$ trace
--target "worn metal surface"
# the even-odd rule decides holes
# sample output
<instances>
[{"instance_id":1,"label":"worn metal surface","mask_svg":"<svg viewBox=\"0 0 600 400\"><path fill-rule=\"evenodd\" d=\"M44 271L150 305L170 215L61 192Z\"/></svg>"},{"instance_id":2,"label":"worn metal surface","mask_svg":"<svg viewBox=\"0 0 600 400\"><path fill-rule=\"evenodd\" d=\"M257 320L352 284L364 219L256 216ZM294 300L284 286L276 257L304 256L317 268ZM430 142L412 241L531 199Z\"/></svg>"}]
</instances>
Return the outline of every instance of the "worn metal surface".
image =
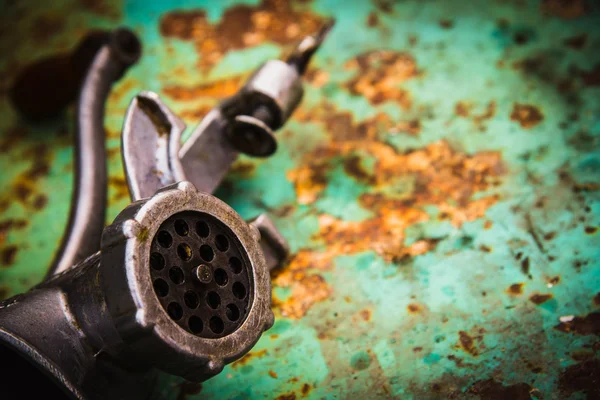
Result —
<instances>
[{"instance_id":1,"label":"worn metal surface","mask_svg":"<svg viewBox=\"0 0 600 400\"><path fill-rule=\"evenodd\" d=\"M1 213L0 286L3 298L25 290L42 279L66 224L72 177L72 110L51 123L33 125L20 120L4 96L18 70L39 57L70 49L92 27L130 26L141 36L146 54L117 86L106 109L109 164L109 221L129 202L118 149L121 124L130 99L142 89L155 91L190 127L220 100L233 94L255 68L267 59L282 55L306 32L314 31L330 15L338 21L308 72L309 79L303 103L280 134L277 154L266 160L239 159L218 194L247 219L267 210L290 243L293 255L289 267L274 275L275 325L249 355L200 387L165 377L160 394L167 398L317 398L324 397L415 398L519 396L526 398L598 397L600 309L600 138L600 10L594 1L347 1L319 0L291 3L265 0L246 2L132 2L58 1L44 9L27 0L2 7L1 51L0 154Z\"/></svg>"}]
</instances>

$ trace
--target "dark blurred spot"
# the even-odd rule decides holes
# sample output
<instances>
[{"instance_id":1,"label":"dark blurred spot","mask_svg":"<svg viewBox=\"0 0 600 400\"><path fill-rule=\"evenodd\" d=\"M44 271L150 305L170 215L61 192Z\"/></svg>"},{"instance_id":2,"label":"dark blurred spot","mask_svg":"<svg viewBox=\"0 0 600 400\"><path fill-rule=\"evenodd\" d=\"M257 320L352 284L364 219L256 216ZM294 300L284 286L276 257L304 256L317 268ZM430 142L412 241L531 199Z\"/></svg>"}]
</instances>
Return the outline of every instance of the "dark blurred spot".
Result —
<instances>
[{"instance_id":1,"label":"dark blurred spot","mask_svg":"<svg viewBox=\"0 0 600 400\"><path fill-rule=\"evenodd\" d=\"M580 50L584 48L587 42L588 37L586 33L568 38L563 41L563 42L565 46L578 50Z\"/></svg>"},{"instance_id":2,"label":"dark blurred spot","mask_svg":"<svg viewBox=\"0 0 600 400\"><path fill-rule=\"evenodd\" d=\"M39 121L55 117L69 104L76 98L80 87L82 78L89 67L97 50L107 41L108 35L105 31L95 31L88 34L71 53L60 53L34 62L24 67L20 72L9 91L9 98L18 112L26 118L33 121Z\"/></svg>"},{"instance_id":3,"label":"dark blurred spot","mask_svg":"<svg viewBox=\"0 0 600 400\"><path fill-rule=\"evenodd\" d=\"M521 262L521 270L525 275L529 276L530 266L529 257L525 257Z\"/></svg>"},{"instance_id":4,"label":"dark blurred spot","mask_svg":"<svg viewBox=\"0 0 600 400\"><path fill-rule=\"evenodd\" d=\"M591 70L585 71L580 71L580 75L582 78L584 84L588 87L596 87L600 86L600 63L597 63Z\"/></svg>"},{"instance_id":5,"label":"dark blurred spot","mask_svg":"<svg viewBox=\"0 0 600 400\"><path fill-rule=\"evenodd\" d=\"M18 249L15 245L9 245L0 250L0 260L3 266L7 267L13 264L17 253Z\"/></svg>"},{"instance_id":6,"label":"dark blurred spot","mask_svg":"<svg viewBox=\"0 0 600 400\"><path fill-rule=\"evenodd\" d=\"M600 335L600 312L593 312L584 317L575 316L572 320L565 322L561 322L553 328L562 332L568 333L572 333L580 335Z\"/></svg>"},{"instance_id":7,"label":"dark blurred spot","mask_svg":"<svg viewBox=\"0 0 600 400\"><path fill-rule=\"evenodd\" d=\"M542 13L568 20L576 19L581 17L588 13L591 9L586 0L542 0L540 7L541 7Z\"/></svg>"},{"instance_id":8,"label":"dark blurred spot","mask_svg":"<svg viewBox=\"0 0 600 400\"><path fill-rule=\"evenodd\" d=\"M587 361L567 367L560 375L558 382L559 389L563 395L569 396L578 392L583 392L588 400L600 399L600 360L595 359Z\"/></svg>"},{"instance_id":9,"label":"dark blurred spot","mask_svg":"<svg viewBox=\"0 0 600 400\"><path fill-rule=\"evenodd\" d=\"M367 18L367 26L372 28L378 26L380 21L378 16L377 13L373 12L370 12Z\"/></svg>"},{"instance_id":10,"label":"dark blurred spot","mask_svg":"<svg viewBox=\"0 0 600 400\"><path fill-rule=\"evenodd\" d=\"M529 297L529 300L533 303L537 305L540 305L553 298L553 294L541 294L535 293Z\"/></svg>"},{"instance_id":11,"label":"dark blurred spot","mask_svg":"<svg viewBox=\"0 0 600 400\"><path fill-rule=\"evenodd\" d=\"M512 111L510 115L510 119L519 123L523 129L527 129L531 128L535 126L541 122L544 118L544 116L541 112L536 106L527 104L523 104L515 103Z\"/></svg>"},{"instance_id":12,"label":"dark blurred spot","mask_svg":"<svg viewBox=\"0 0 600 400\"><path fill-rule=\"evenodd\" d=\"M526 383L520 383L506 386L492 379L487 380L480 380L471 385L467 391L467 393L478 395L481 400L505 400L509 399L514 400L527 400L531 399L530 392L532 389L530 385Z\"/></svg>"},{"instance_id":13,"label":"dark blurred spot","mask_svg":"<svg viewBox=\"0 0 600 400\"><path fill-rule=\"evenodd\" d=\"M198 394L201 392L202 388L202 384L198 383L188 382L190 381L183 381L179 386L179 391L178 395L176 399L179 400L184 400L188 398L188 395L193 395Z\"/></svg>"},{"instance_id":14,"label":"dark blurred spot","mask_svg":"<svg viewBox=\"0 0 600 400\"><path fill-rule=\"evenodd\" d=\"M479 351L478 350L475 346L474 340L467 332L463 331L459 331L459 341L460 345L463 349L465 351L473 356L477 356L479 355Z\"/></svg>"},{"instance_id":15,"label":"dark blurred spot","mask_svg":"<svg viewBox=\"0 0 600 400\"><path fill-rule=\"evenodd\" d=\"M508 293L514 295L519 295L523 293L523 288L524 284L522 283L516 283L509 286L509 288L507 290Z\"/></svg>"},{"instance_id":16,"label":"dark blurred spot","mask_svg":"<svg viewBox=\"0 0 600 400\"><path fill-rule=\"evenodd\" d=\"M439 21L439 24L442 28L446 29L450 29L454 26L454 22L451 20L447 19L443 19Z\"/></svg>"}]
</instances>

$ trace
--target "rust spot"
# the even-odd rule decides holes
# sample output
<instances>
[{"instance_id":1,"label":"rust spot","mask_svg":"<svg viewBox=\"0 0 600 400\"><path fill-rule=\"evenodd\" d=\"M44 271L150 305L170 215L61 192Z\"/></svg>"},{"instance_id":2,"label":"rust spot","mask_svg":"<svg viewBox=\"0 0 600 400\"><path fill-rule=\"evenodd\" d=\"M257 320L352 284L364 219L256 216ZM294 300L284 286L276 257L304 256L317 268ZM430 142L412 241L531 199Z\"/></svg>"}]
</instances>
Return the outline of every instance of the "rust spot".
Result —
<instances>
[{"instance_id":1,"label":"rust spot","mask_svg":"<svg viewBox=\"0 0 600 400\"><path fill-rule=\"evenodd\" d=\"M509 286L509 288L505 291L508 293L512 295L519 295L523 293L523 289L524 283L516 283Z\"/></svg>"},{"instance_id":2,"label":"rust spot","mask_svg":"<svg viewBox=\"0 0 600 400\"><path fill-rule=\"evenodd\" d=\"M240 359L231 364L233 369L234 368L235 368L246 365L248 362L255 358L259 358L265 356L267 353L267 349L262 349L262 350L250 352L245 355Z\"/></svg>"},{"instance_id":3,"label":"rust spot","mask_svg":"<svg viewBox=\"0 0 600 400\"><path fill-rule=\"evenodd\" d=\"M580 50L584 48L587 42L588 36L585 32L584 34L578 35L565 39L563 42L565 46L572 48L576 50Z\"/></svg>"},{"instance_id":4,"label":"rust spot","mask_svg":"<svg viewBox=\"0 0 600 400\"><path fill-rule=\"evenodd\" d=\"M519 123L523 129L529 129L537 125L545 118L538 108L532 105L515 103L511 112L510 119Z\"/></svg>"},{"instance_id":5,"label":"rust spot","mask_svg":"<svg viewBox=\"0 0 600 400\"><path fill-rule=\"evenodd\" d=\"M412 103L410 93L398 85L402 83L416 77L420 74L414 57L407 53L383 50L365 52L346 62L345 68L356 72L355 76L345 85L351 94L365 97L373 105L378 105L388 101L394 101L404 109L409 109Z\"/></svg>"},{"instance_id":6,"label":"rust spot","mask_svg":"<svg viewBox=\"0 0 600 400\"><path fill-rule=\"evenodd\" d=\"M443 19L439 21L439 24L442 28L447 29L451 29L454 25L454 21L447 19Z\"/></svg>"},{"instance_id":7,"label":"rust spot","mask_svg":"<svg viewBox=\"0 0 600 400\"><path fill-rule=\"evenodd\" d=\"M543 13L549 15L561 18L567 20L577 19L583 16L591 10L586 0L543 0L540 6Z\"/></svg>"},{"instance_id":8,"label":"rust spot","mask_svg":"<svg viewBox=\"0 0 600 400\"><path fill-rule=\"evenodd\" d=\"M419 304L413 303L412 303L407 306L407 308L408 312L412 314L418 314L422 309L422 308Z\"/></svg>"},{"instance_id":9,"label":"rust spot","mask_svg":"<svg viewBox=\"0 0 600 400\"><path fill-rule=\"evenodd\" d=\"M543 304L544 303L553 298L553 294L541 294L535 293L529 297L529 300L533 303L537 305Z\"/></svg>"},{"instance_id":10,"label":"rust spot","mask_svg":"<svg viewBox=\"0 0 600 400\"><path fill-rule=\"evenodd\" d=\"M301 389L302 394L305 396L309 394L311 389L312 388L310 384L306 383L304 383Z\"/></svg>"},{"instance_id":11,"label":"rust spot","mask_svg":"<svg viewBox=\"0 0 600 400\"><path fill-rule=\"evenodd\" d=\"M271 370L268 371L269 376L275 379L279 378L278 377L277 373Z\"/></svg>"},{"instance_id":12,"label":"rust spot","mask_svg":"<svg viewBox=\"0 0 600 400\"><path fill-rule=\"evenodd\" d=\"M529 257L525 257L521 262L521 270L525 275L529 276L530 266Z\"/></svg>"},{"instance_id":13,"label":"rust spot","mask_svg":"<svg viewBox=\"0 0 600 400\"><path fill-rule=\"evenodd\" d=\"M367 309L364 309L360 311L360 315L363 320L368 322L369 321L371 320L371 316L372 314L371 310Z\"/></svg>"},{"instance_id":14,"label":"rust spot","mask_svg":"<svg viewBox=\"0 0 600 400\"><path fill-rule=\"evenodd\" d=\"M6 267L12 265L14 262L18 249L15 245L9 245L0 250L0 258L2 265Z\"/></svg>"},{"instance_id":15,"label":"rust spot","mask_svg":"<svg viewBox=\"0 0 600 400\"><path fill-rule=\"evenodd\" d=\"M394 126L393 127L391 133L403 133L407 134L411 136L418 136L421 131L421 122L417 119L407 121L401 121Z\"/></svg>"},{"instance_id":16,"label":"rust spot","mask_svg":"<svg viewBox=\"0 0 600 400\"><path fill-rule=\"evenodd\" d=\"M367 26L371 28L376 27L378 26L380 22L379 19L378 15L374 12L370 12L367 18Z\"/></svg>"},{"instance_id":17,"label":"rust spot","mask_svg":"<svg viewBox=\"0 0 600 400\"><path fill-rule=\"evenodd\" d=\"M589 351L575 351L570 354L570 355L573 360L577 362L580 362L589 360L594 358L594 353Z\"/></svg>"},{"instance_id":18,"label":"rust spot","mask_svg":"<svg viewBox=\"0 0 600 400\"><path fill-rule=\"evenodd\" d=\"M600 63L597 63L591 70L587 71L580 71L580 75L582 78L584 84L588 87L600 87Z\"/></svg>"},{"instance_id":19,"label":"rust spot","mask_svg":"<svg viewBox=\"0 0 600 400\"><path fill-rule=\"evenodd\" d=\"M596 306L600 306L600 292L598 292L593 298L593 302Z\"/></svg>"},{"instance_id":20,"label":"rust spot","mask_svg":"<svg viewBox=\"0 0 600 400\"><path fill-rule=\"evenodd\" d=\"M47 196L43 194L38 194L34 199L32 203L32 207L36 210L40 210L44 208L47 204L48 202L48 198Z\"/></svg>"},{"instance_id":21,"label":"rust spot","mask_svg":"<svg viewBox=\"0 0 600 400\"><path fill-rule=\"evenodd\" d=\"M475 345L474 339L466 332L464 331L459 331L459 343L463 350L473 356L477 356L479 355L479 351Z\"/></svg>"},{"instance_id":22,"label":"rust spot","mask_svg":"<svg viewBox=\"0 0 600 400\"><path fill-rule=\"evenodd\" d=\"M109 177L108 181L109 185L114 191L113 201L116 201L128 198L130 197L128 186L126 180L122 177Z\"/></svg>"},{"instance_id":23,"label":"rust spot","mask_svg":"<svg viewBox=\"0 0 600 400\"><path fill-rule=\"evenodd\" d=\"M393 4L392 0L373 0L373 2L377 9L383 12L384 13L388 14L392 13L393 9Z\"/></svg>"},{"instance_id":24,"label":"rust spot","mask_svg":"<svg viewBox=\"0 0 600 400\"><path fill-rule=\"evenodd\" d=\"M487 230L491 228L493 225L492 221L488 220L486 220L483 227Z\"/></svg>"},{"instance_id":25,"label":"rust spot","mask_svg":"<svg viewBox=\"0 0 600 400\"><path fill-rule=\"evenodd\" d=\"M479 249L484 252L489 253L492 251L491 247L490 247L486 245L480 245Z\"/></svg>"},{"instance_id":26,"label":"rust spot","mask_svg":"<svg viewBox=\"0 0 600 400\"><path fill-rule=\"evenodd\" d=\"M245 81L247 77L246 75L238 75L230 77L224 78L202 83L191 87L185 86L173 85L163 88L164 93L174 99L180 101L196 101L204 98L212 100L215 103L219 100L226 98L235 94ZM198 112L202 118L210 108L207 107L201 107Z\"/></svg>"},{"instance_id":27,"label":"rust spot","mask_svg":"<svg viewBox=\"0 0 600 400\"><path fill-rule=\"evenodd\" d=\"M580 335L600 335L600 312L593 312L584 317L574 317L571 321L565 322L561 322L553 328L566 333L572 333Z\"/></svg>"},{"instance_id":28,"label":"rust spot","mask_svg":"<svg viewBox=\"0 0 600 400\"><path fill-rule=\"evenodd\" d=\"M555 238L556 234L556 232L548 232L543 236L544 240L549 241Z\"/></svg>"},{"instance_id":29,"label":"rust spot","mask_svg":"<svg viewBox=\"0 0 600 400\"><path fill-rule=\"evenodd\" d=\"M354 177L357 181L366 183L367 184L372 184L375 182L375 178L367 171L364 168L361 164L361 158L356 155L352 155L344 160L344 171L350 176Z\"/></svg>"},{"instance_id":30,"label":"rust spot","mask_svg":"<svg viewBox=\"0 0 600 400\"><path fill-rule=\"evenodd\" d=\"M481 131L485 131L486 127L484 123L494 117L496 113L497 106L495 101L491 101L486 105L484 110L478 114L473 113L473 109L475 108L475 105L469 102L465 101L460 101L455 104L454 111L455 115L465 118L470 118L477 130Z\"/></svg>"},{"instance_id":31,"label":"rust spot","mask_svg":"<svg viewBox=\"0 0 600 400\"><path fill-rule=\"evenodd\" d=\"M177 397L176 400L184 400L188 398L188 395L193 395L198 394L200 393L202 389L202 384L200 383L196 383L187 381L183 381L179 386L179 392Z\"/></svg>"},{"instance_id":32,"label":"rust spot","mask_svg":"<svg viewBox=\"0 0 600 400\"><path fill-rule=\"evenodd\" d=\"M160 23L160 31L163 36L185 40L193 41L197 51L201 56L199 60L199 67L205 71L217 64L227 52L259 45L268 42L284 45L296 44L304 35L315 32L322 26L326 18L310 12L307 8L292 2L272 0L263 0L257 5L237 5L226 10L223 15L217 23L210 23L204 10L188 10L172 11L162 16Z\"/></svg>"},{"instance_id":33,"label":"rust spot","mask_svg":"<svg viewBox=\"0 0 600 400\"><path fill-rule=\"evenodd\" d=\"M296 395L294 392L290 392L292 393L283 394L277 397L276 400L296 400Z\"/></svg>"},{"instance_id":34,"label":"rust spot","mask_svg":"<svg viewBox=\"0 0 600 400\"><path fill-rule=\"evenodd\" d=\"M242 160L238 160L234 163L230 169L230 173L235 174L243 178L249 178L253 176L256 168L255 164L251 162Z\"/></svg>"},{"instance_id":35,"label":"rust spot","mask_svg":"<svg viewBox=\"0 0 600 400\"><path fill-rule=\"evenodd\" d=\"M557 276L550 278L548 281L549 284L554 285L558 284L560 281L560 276Z\"/></svg>"},{"instance_id":36,"label":"rust spot","mask_svg":"<svg viewBox=\"0 0 600 400\"><path fill-rule=\"evenodd\" d=\"M423 349L424 348L420 346L416 346L418 347L414 347L413 350L412 348L413 352L417 353L422 351Z\"/></svg>"},{"instance_id":37,"label":"rust spot","mask_svg":"<svg viewBox=\"0 0 600 400\"><path fill-rule=\"evenodd\" d=\"M478 395L483 400L502 400L506 399L517 400L527 400L531 399L530 393L533 387L526 383L520 383L506 386L500 382L498 382L492 379L478 381L471 385L467 391L467 393Z\"/></svg>"},{"instance_id":38,"label":"rust spot","mask_svg":"<svg viewBox=\"0 0 600 400\"><path fill-rule=\"evenodd\" d=\"M586 234L595 234L597 232L599 228L596 226L586 226L584 229Z\"/></svg>"},{"instance_id":39,"label":"rust spot","mask_svg":"<svg viewBox=\"0 0 600 400\"><path fill-rule=\"evenodd\" d=\"M596 399L600 398L600 360L594 359L595 360L590 360L567 367L560 375L558 382L559 388L562 394L568 396L574 393L581 392L585 393L588 400Z\"/></svg>"}]
</instances>

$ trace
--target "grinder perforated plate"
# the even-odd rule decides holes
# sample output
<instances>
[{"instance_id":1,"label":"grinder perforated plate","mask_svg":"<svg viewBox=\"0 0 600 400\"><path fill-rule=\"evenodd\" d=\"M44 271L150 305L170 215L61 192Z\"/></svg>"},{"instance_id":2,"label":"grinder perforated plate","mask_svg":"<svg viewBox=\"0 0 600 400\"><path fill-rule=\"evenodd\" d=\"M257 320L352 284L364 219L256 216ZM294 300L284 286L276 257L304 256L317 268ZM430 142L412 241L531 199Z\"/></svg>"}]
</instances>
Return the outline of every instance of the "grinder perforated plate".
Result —
<instances>
[{"instance_id":1,"label":"grinder perforated plate","mask_svg":"<svg viewBox=\"0 0 600 400\"><path fill-rule=\"evenodd\" d=\"M151 244L150 269L154 290L166 312L177 324L190 333L205 338L220 338L234 332L244 321L248 313L252 292L248 257L230 228L214 217L194 210L174 214L161 225Z\"/></svg>"}]
</instances>

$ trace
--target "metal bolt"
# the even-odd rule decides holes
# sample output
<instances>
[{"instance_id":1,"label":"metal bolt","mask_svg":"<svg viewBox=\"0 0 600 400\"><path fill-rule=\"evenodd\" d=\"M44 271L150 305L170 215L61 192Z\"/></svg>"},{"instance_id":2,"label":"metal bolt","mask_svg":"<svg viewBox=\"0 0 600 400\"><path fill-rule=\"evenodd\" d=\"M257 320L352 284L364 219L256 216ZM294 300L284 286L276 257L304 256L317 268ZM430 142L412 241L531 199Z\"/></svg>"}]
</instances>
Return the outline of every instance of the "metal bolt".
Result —
<instances>
[{"instance_id":1,"label":"metal bolt","mask_svg":"<svg viewBox=\"0 0 600 400\"><path fill-rule=\"evenodd\" d=\"M201 283L210 283L212 279L212 271L211 269L208 265L202 264L195 268L194 273L194 277Z\"/></svg>"}]
</instances>

